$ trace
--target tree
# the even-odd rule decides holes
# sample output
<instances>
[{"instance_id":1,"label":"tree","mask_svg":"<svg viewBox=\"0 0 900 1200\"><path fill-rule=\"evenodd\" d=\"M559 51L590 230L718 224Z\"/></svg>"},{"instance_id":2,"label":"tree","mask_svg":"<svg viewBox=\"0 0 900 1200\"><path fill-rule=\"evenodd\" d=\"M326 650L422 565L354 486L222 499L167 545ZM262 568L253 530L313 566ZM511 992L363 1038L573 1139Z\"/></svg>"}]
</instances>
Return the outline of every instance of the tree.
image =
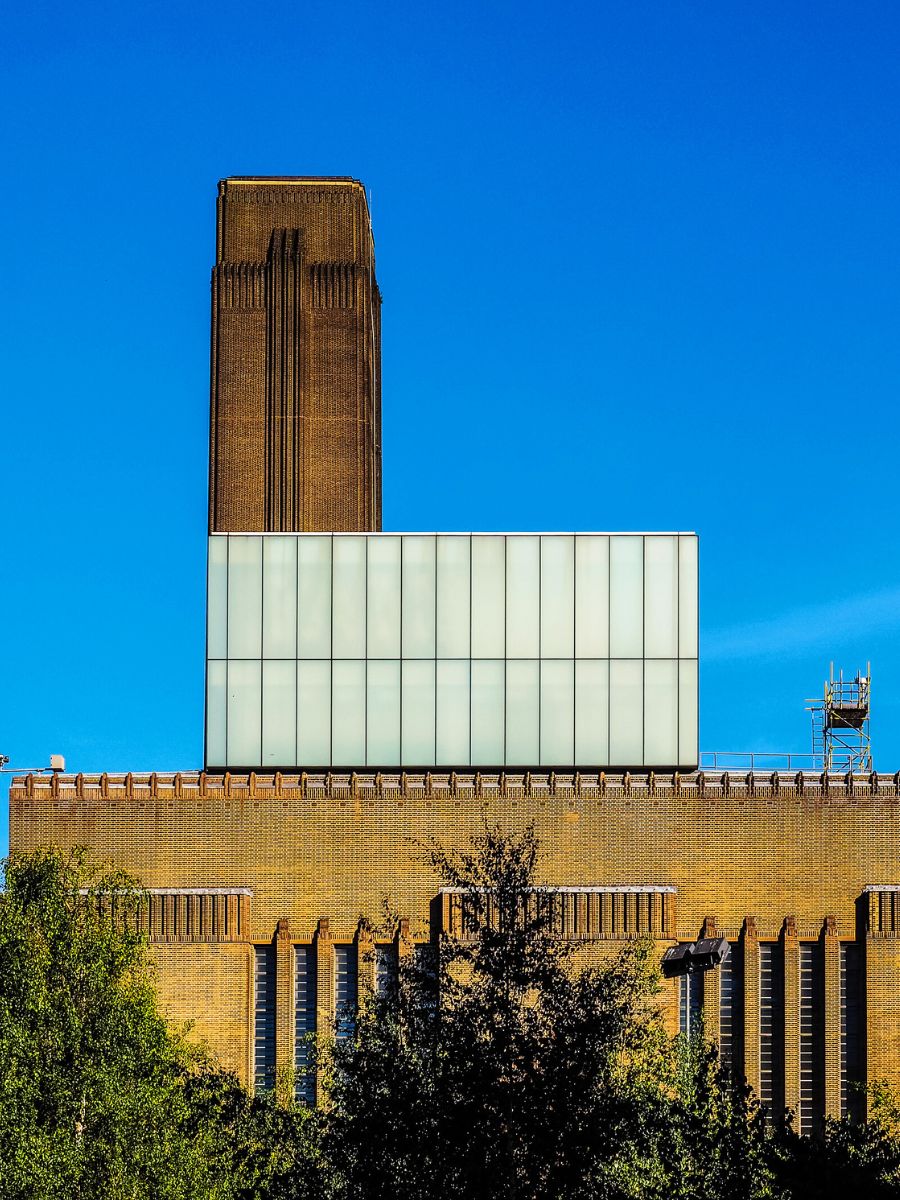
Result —
<instances>
[{"instance_id":1,"label":"tree","mask_svg":"<svg viewBox=\"0 0 900 1200\"><path fill-rule=\"evenodd\" d=\"M6 864L6 888L0 899L0 1189L2 1197L141 1196L191 1197L206 1194L210 1180L202 1149L178 1134L186 1111L185 1080L199 1059L184 1038L171 1032L158 1012L136 919L143 897L133 881L119 873L104 873L91 866L82 852L68 854L49 850L11 857Z\"/></svg>"},{"instance_id":2,"label":"tree","mask_svg":"<svg viewBox=\"0 0 900 1200\"><path fill-rule=\"evenodd\" d=\"M158 1013L145 937L138 933L137 917L146 897L134 881L120 872L101 871L81 852L40 851L11 857L5 864L5 890L0 896L0 1199L56 1200L65 1197L164 1200L254 1200L265 1197L314 1195L305 1182L316 1181L303 1114L278 1111L267 1098L251 1099L233 1076L223 1072Z\"/></svg>"},{"instance_id":3,"label":"tree","mask_svg":"<svg viewBox=\"0 0 900 1200\"><path fill-rule=\"evenodd\" d=\"M657 974L651 943L638 942L613 961L596 966L578 962L574 945L558 935L553 892L536 885L538 850L533 829L518 837L487 828L469 850L451 853L435 847L430 857L463 912L464 935L442 935L433 972L412 958L401 970L396 994L371 995L361 1007L354 1037L334 1044L325 1145L341 1195L349 1200L390 1197L483 1200L597 1200L604 1197L755 1197L770 1194L771 1175L763 1153L764 1131L743 1095L719 1071L713 1052L667 1036L656 1008Z\"/></svg>"},{"instance_id":4,"label":"tree","mask_svg":"<svg viewBox=\"0 0 900 1200\"><path fill-rule=\"evenodd\" d=\"M232 1075L218 1070L191 1071L187 1080L186 1095L189 1111L184 1132L203 1142L216 1166L216 1194L232 1200L324 1200L327 1193L327 1167L320 1153L321 1113L282 1101L277 1091L264 1091L252 1097Z\"/></svg>"},{"instance_id":5,"label":"tree","mask_svg":"<svg viewBox=\"0 0 900 1200\"><path fill-rule=\"evenodd\" d=\"M860 1123L844 1119L827 1119L820 1137L804 1137L795 1132L790 1124L776 1133L774 1146L777 1178L786 1195L811 1200L843 1200L847 1197L864 1197L868 1200L894 1200L900 1193L900 1093L885 1080L877 1080L868 1089L871 1119Z\"/></svg>"},{"instance_id":6,"label":"tree","mask_svg":"<svg viewBox=\"0 0 900 1200\"><path fill-rule=\"evenodd\" d=\"M648 1123L654 1131L653 1160L657 1166L653 1189L645 1194L679 1200L751 1200L756 1197L782 1197L776 1179L771 1132L751 1088L722 1069L717 1050L700 1029L689 1038L677 1037L660 1056L660 1062L671 1061L676 1073L675 1085L665 1089L663 1103L656 1105Z\"/></svg>"}]
</instances>

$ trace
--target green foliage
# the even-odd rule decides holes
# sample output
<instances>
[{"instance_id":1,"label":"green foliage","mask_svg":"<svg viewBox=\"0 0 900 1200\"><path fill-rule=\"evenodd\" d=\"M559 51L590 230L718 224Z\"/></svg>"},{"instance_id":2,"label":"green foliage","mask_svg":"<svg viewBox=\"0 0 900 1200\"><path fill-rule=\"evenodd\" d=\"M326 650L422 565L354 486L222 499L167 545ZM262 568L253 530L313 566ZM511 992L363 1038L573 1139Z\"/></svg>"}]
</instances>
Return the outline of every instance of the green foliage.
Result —
<instances>
[{"instance_id":1,"label":"green foliage","mask_svg":"<svg viewBox=\"0 0 900 1200\"><path fill-rule=\"evenodd\" d=\"M360 1011L355 1038L334 1046L326 1145L340 1195L350 1200L379 1197L538 1200L644 1197L751 1197L771 1195L763 1126L744 1093L732 1089L708 1047L667 1037L654 1004L657 976L651 942L639 942L606 966L584 966L576 960L574 946L554 933L551 894L536 885L537 847L532 830L516 839L488 829L471 850L453 854L435 848L431 859L468 914L472 936L459 941L444 936L433 974L416 962L401 970L397 995L371 996Z\"/></svg>"},{"instance_id":2,"label":"green foliage","mask_svg":"<svg viewBox=\"0 0 900 1200\"><path fill-rule=\"evenodd\" d=\"M207 1070L190 1074L187 1083L188 1117L184 1131L205 1144L216 1167L216 1188L209 1194L235 1200L323 1200L327 1175L320 1157L321 1115L316 1111L278 1103L275 1092L268 1091L252 1098L231 1074Z\"/></svg>"},{"instance_id":3,"label":"green foliage","mask_svg":"<svg viewBox=\"0 0 900 1200\"><path fill-rule=\"evenodd\" d=\"M872 1121L877 1124L883 1133L895 1139L900 1139L900 1088L886 1080L879 1079L874 1081L867 1090Z\"/></svg>"},{"instance_id":4,"label":"green foliage","mask_svg":"<svg viewBox=\"0 0 900 1200\"><path fill-rule=\"evenodd\" d=\"M158 1013L144 938L138 934L136 918L146 898L134 882L120 873L101 872L82 854L48 850L7 860L5 890L0 896L0 1199L59 1200L72 1197L139 1200L231 1200L306 1194L296 1185L308 1142L300 1127L301 1115L276 1112L268 1100L251 1101L232 1077L218 1070Z\"/></svg>"},{"instance_id":5,"label":"green foliage","mask_svg":"<svg viewBox=\"0 0 900 1200\"><path fill-rule=\"evenodd\" d=\"M845 1120L827 1120L821 1137L802 1137L788 1126L772 1135L773 1162L780 1195L805 1200L846 1200L864 1196L866 1200L895 1200L900 1194L900 1141L885 1130L877 1121L855 1124Z\"/></svg>"},{"instance_id":6,"label":"green foliage","mask_svg":"<svg viewBox=\"0 0 900 1200\"><path fill-rule=\"evenodd\" d=\"M775 1182L770 1137L761 1111L750 1090L732 1080L720 1064L716 1048L699 1033L689 1038L679 1037L660 1047L660 1064L676 1071L673 1085L667 1089L664 1101L654 1105L649 1123L653 1131L653 1152L650 1160L655 1164L653 1186L635 1195L703 1200L748 1200L779 1195Z\"/></svg>"}]
</instances>

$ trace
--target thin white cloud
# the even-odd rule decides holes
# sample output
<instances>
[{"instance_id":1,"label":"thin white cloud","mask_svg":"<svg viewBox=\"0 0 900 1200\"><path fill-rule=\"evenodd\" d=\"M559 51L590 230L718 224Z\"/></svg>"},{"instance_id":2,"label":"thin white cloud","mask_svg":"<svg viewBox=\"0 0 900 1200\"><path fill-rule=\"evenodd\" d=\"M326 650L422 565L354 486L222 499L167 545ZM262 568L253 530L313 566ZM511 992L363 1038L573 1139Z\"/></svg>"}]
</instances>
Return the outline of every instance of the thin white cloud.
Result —
<instances>
[{"instance_id":1,"label":"thin white cloud","mask_svg":"<svg viewBox=\"0 0 900 1200\"><path fill-rule=\"evenodd\" d=\"M701 655L704 660L742 659L788 653L802 649L833 649L848 638L900 630L900 586L889 589L822 604L793 609L765 620L704 630L701 645Z\"/></svg>"}]
</instances>

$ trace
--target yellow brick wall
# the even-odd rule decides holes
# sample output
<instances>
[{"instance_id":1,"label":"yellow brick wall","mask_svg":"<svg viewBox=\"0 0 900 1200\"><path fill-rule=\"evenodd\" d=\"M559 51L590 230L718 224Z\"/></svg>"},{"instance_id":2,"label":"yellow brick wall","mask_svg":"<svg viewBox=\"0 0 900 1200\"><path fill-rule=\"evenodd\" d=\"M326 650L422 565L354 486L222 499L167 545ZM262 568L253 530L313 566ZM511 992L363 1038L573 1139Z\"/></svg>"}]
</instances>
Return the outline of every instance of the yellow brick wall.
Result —
<instances>
[{"instance_id":1,"label":"yellow brick wall","mask_svg":"<svg viewBox=\"0 0 900 1200\"><path fill-rule=\"evenodd\" d=\"M900 809L896 779L885 776L855 781L712 777L437 776L185 777L109 777L15 784L10 795L12 847L80 843L129 869L151 887L247 887L253 894L249 905L252 940L270 942L280 918L286 918L293 941L309 941L324 916L334 941L352 940L361 915L377 921L385 905L408 919L412 937L427 938L429 914L441 883L426 859L429 844L464 845L490 821L518 831L533 821L543 850L543 881L561 886L668 885L676 887L675 938L692 941L710 916L719 934L737 941L747 916L756 917L756 935L765 940L778 939L790 917L791 938L780 942L790 953L785 1015L788 1095L796 1096L796 991L793 968L797 941L819 940L829 916L829 937L855 939L865 886L900 882ZM868 1076L900 1078L898 941L868 942ZM231 1065L236 1061L235 1013L246 1013L246 1038L251 1037L248 1001L234 967L233 972L203 993L204 1035ZM207 987L207 954L227 959L232 947L199 947L160 961L161 985L171 1011L194 1017L196 986ZM758 989L752 952L747 961L746 1063L751 1080L756 1073L758 1022L753 1006ZM832 965L828 989L829 1069L836 1067L837 992ZM669 984L669 1020L677 1020L674 992ZM834 1079L827 1089L832 1110L837 1092Z\"/></svg>"},{"instance_id":2,"label":"yellow brick wall","mask_svg":"<svg viewBox=\"0 0 900 1200\"><path fill-rule=\"evenodd\" d=\"M153 955L160 1008L177 1025L190 1024L189 1038L206 1046L224 1066L246 1081L251 1048L253 959L252 947L249 943L193 944L154 944Z\"/></svg>"}]
</instances>

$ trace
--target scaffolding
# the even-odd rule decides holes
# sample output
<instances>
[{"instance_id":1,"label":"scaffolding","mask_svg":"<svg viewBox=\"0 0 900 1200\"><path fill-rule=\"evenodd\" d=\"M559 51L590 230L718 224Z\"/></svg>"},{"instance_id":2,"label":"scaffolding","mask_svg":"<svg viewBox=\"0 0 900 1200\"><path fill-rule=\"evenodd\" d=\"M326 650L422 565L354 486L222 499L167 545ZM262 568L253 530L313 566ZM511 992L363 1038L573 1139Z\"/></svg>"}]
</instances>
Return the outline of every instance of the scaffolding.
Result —
<instances>
[{"instance_id":1,"label":"scaffolding","mask_svg":"<svg viewBox=\"0 0 900 1200\"><path fill-rule=\"evenodd\" d=\"M867 773L873 770L869 725L871 672L867 662L865 675L858 671L854 678L845 679L842 669L836 678L832 662L829 677L824 686L824 699L807 700L806 706L811 715L812 735L812 753L817 767L827 772L856 773Z\"/></svg>"}]
</instances>

